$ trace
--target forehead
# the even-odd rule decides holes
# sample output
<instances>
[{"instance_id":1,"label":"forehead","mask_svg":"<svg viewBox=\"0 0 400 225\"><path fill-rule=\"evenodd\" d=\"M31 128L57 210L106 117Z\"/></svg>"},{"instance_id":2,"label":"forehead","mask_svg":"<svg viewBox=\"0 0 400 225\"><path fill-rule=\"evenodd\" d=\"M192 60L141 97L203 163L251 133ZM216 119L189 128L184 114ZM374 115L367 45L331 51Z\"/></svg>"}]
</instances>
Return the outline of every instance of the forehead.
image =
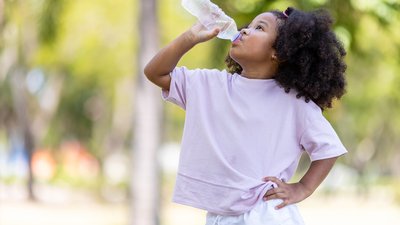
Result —
<instances>
[{"instance_id":1,"label":"forehead","mask_svg":"<svg viewBox=\"0 0 400 225\"><path fill-rule=\"evenodd\" d=\"M277 23L277 19L275 15L269 12L264 12L266 13L262 13L257 16L253 19L252 23L263 21L268 23L268 25L275 27Z\"/></svg>"}]
</instances>

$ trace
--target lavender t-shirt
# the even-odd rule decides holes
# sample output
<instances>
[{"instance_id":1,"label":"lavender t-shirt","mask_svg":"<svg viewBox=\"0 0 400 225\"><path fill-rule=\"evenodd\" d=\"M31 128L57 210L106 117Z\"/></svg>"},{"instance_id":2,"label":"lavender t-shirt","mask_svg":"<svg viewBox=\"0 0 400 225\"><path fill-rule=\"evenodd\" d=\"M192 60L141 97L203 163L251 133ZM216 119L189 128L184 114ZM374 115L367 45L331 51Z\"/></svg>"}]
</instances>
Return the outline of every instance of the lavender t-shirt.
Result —
<instances>
[{"instance_id":1,"label":"lavender t-shirt","mask_svg":"<svg viewBox=\"0 0 400 225\"><path fill-rule=\"evenodd\" d=\"M261 180L266 176L274 176L286 181L292 177L297 167L301 155L305 150L312 161L339 156L347 152L330 124L323 116L320 108L313 102L306 103L303 98L297 99L294 90L287 94L277 83L274 79L249 79L237 74L231 74L225 71L202 69L189 70L184 67L177 67L170 73L171 79L170 90L162 93L165 100L172 102L184 109L186 113L178 173L173 198L174 202L187 205L206 210L212 213L223 215L238 215L248 211L256 204L273 184Z\"/></svg>"}]
</instances>

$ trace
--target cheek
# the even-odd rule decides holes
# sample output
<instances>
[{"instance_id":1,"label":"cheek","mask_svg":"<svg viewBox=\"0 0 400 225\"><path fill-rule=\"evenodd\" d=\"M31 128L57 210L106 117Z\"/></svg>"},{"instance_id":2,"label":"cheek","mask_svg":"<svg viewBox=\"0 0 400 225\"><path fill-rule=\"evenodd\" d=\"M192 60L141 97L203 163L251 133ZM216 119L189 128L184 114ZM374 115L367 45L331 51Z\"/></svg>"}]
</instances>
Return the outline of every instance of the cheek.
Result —
<instances>
[{"instance_id":1,"label":"cheek","mask_svg":"<svg viewBox=\"0 0 400 225\"><path fill-rule=\"evenodd\" d=\"M270 46L264 44L260 44L262 45L252 46L251 51L250 50L247 54L247 58L248 57L253 60L260 61L260 60L262 61L269 57L270 55Z\"/></svg>"},{"instance_id":2,"label":"cheek","mask_svg":"<svg viewBox=\"0 0 400 225\"><path fill-rule=\"evenodd\" d=\"M264 60L271 57L272 52L273 50L272 45L273 43L270 37L264 36L252 36L254 37L249 37L243 44L236 47L231 47L229 54L232 59L239 63L240 61L247 60Z\"/></svg>"},{"instance_id":3,"label":"cheek","mask_svg":"<svg viewBox=\"0 0 400 225\"><path fill-rule=\"evenodd\" d=\"M264 58L266 57L270 57L273 51L273 46L272 48L273 42L269 39L267 39L259 44L258 46L254 46L253 50L254 54Z\"/></svg>"}]
</instances>

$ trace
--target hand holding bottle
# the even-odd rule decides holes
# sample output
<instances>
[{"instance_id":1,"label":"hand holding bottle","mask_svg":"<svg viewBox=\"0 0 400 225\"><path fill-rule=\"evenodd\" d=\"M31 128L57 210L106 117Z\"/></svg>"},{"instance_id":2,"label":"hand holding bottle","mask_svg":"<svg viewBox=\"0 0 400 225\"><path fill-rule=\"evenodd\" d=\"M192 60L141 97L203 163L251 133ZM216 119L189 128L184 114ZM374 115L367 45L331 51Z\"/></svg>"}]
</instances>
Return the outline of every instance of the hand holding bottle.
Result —
<instances>
[{"instance_id":1,"label":"hand holding bottle","mask_svg":"<svg viewBox=\"0 0 400 225\"><path fill-rule=\"evenodd\" d=\"M220 31L220 29L219 28L207 29L204 25L199 22L198 22L192 26L188 31L188 36L195 44L207 41L217 36Z\"/></svg>"},{"instance_id":2,"label":"hand holding bottle","mask_svg":"<svg viewBox=\"0 0 400 225\"><path fill-rule=\"evenodd\" d=\"M224 13L220 8L209 0L182 0L182 6L189 12L193 15L197 17L201 24L203 24L207 29L212 30L215 28L219 28L220 32L218 33L217 37L223 39L228 39L234 41L239 35L235 21Z\"/></svg>"}]
</instances>

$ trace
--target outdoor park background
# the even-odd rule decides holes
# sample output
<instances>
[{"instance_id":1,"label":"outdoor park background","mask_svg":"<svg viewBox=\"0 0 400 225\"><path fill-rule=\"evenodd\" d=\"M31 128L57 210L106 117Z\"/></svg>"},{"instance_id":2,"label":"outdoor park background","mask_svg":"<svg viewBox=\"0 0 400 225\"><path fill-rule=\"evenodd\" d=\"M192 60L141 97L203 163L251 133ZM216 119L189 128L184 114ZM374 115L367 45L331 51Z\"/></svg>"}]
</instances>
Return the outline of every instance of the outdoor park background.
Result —
<instances>
[{"instance_id":1,"label":"outdoor park background","mask_svg":"<svg viewBox=\"0 0 400 225\"><path fill-rule=\"evenodd\" d=\"M55 0L0 0L0 225L38 224L43 225L66 224L122 225L129 224L194 225L204 224L204 212L171 203L171 195L174 183L180 140L185 112L173 105L162 103L159 90L143 79L142 67L156 51L193 24L196 20L180 6L180 0L91 0L77 1ZM334 28L347 50L347 95L324 113L338 133L350 153L341 158L327 179L314 195L298 205L308 225L351 224L372 224L395 225L400 218L400 0L306 0L292 1L232 0L228 1L214 0L220 7L236 20L240 27L259 13L271 9L285 10L288 5L307 10L323 7L328 9L336 20ZM196 47L183 58L180 64L190 68L203 67L223 68L223 60L230 43L216 39ZM294 180L301 176L308 164L305 157Z\"/></svg>"}]
</instances>

